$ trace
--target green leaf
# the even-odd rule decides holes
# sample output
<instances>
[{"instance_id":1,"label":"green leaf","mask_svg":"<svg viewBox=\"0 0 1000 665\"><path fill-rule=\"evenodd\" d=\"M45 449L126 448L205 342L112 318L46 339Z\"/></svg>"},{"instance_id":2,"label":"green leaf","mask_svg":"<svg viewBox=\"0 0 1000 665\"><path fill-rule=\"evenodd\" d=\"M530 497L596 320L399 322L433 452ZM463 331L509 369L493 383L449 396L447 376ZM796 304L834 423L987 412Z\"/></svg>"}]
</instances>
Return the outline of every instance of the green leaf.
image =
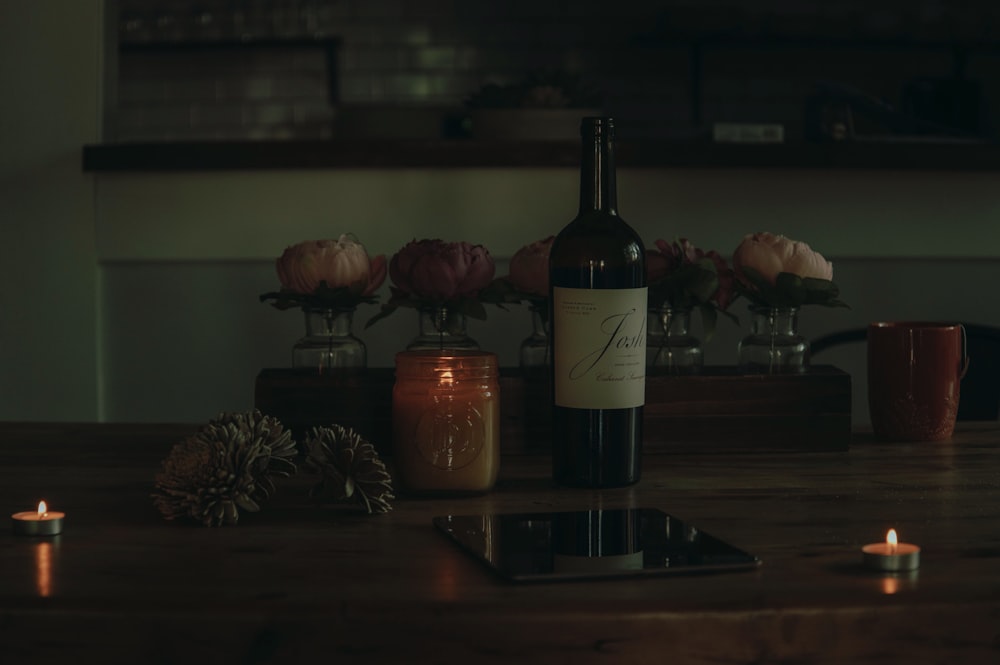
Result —
<instances>
[{"instance_id":1,"label":"green leaf","mask_svg":"<svg viewBox=\"0 0 1000 665\"><path fill-rule=\"evenodd\" d=\"M386 318L396 311L397 307L395 304L387 303L382 305L378 313L368 319L363 328L367 329L379 321Z\"/></svg>"},{"instance_id":2,"label":"green leaf","mask_svg":"<svg viewBox=\"0 0 1000 665\"><path fill-rule=\"evenodd\" d=\"M718 276L714 268L708 269L702 266L692 264L693 269L691 279L688 284L687 289L694 297L699 302L708 302L719 288L719 281Z\"/></svg>"},{"instance_id":3,"label":"green leaf","mask_svg":"<svg viewBox=\"0 0 1000 665\"><path fill-rule=\"evenodd\" d=\"M743 267L741 270L744 276L751 282L752 286L760 290L768 288L772 288L770 282L765 278L756 270L750 267Z\"/></svg>"},{"instance_id":4,"label":"green leaf","mask_svg":"<svg viewBox=\"0 0 1000 665\"><path fill-rule=\"evenodd\" d=\"M480 320L487 320L487 315L486 309L480 301L473 298L465 298L458 302L454 309L468 317Z\"/></svg>"},{"instance_id":5,"label":"green leaf","mask_svg":"<svg viewBox=\"0 0 1000 665\"><path fill-rule=\"evenodd\" d=\"M713 262L709 259L701 259L697 262L682 264L671 273L649 284L649 301L655 307L666 305L677 308L689 308L708 302L719 288L718 276Z\"/></svg>"},{"instance_id":6,"label":"green leaf","mask_svg":"<svg viewBox=\"0 0 1000 665\"><path fill-rule=\"evenodd\" d=\"M835 299L820 303L816 303L823 306L845 308L850 309L850 306L845 302L839 299Z\"/></svg>"},{"instance_id":7,"label":"green leaf","mask_svg":"<svg viewBox=\"0 0 1000 665\"><path fill-rule=\"evenodd\" d=\"M750 286L737 280L737 294L746 297L755 305L770 307L796 307L808 304L812 304L830 307L850 307L839 298L840 291L838 286L830 280L815 278L802 278L791 273L779 273L773 287L756 271L751 268L743 267L742 272Z\"/></svg>"},{"instance_id":8,"label":"green leaf","mask_svg":"<svg viewBox=\"0 0 1000 665\"><path fill-rule=\"evenodd\" d=\"M518 292L506 278L501 277L493 280L479 292L479 299L484 302L493 304L510 303L517 303L521 301Z\"/></svg>"},{"instance_id":9,"label":"green leaf","mask_svg":"<svg viewBox=\"0 0 1000 665\"><path fill-rule=\"evenodd\" d=\"M795 274L786 272L781 272L776 276L775 289L782 302L772 303L779 306L798 306L806 302L807 291L802 278Z\"/></svg>"},{"instance_id":10,"label":"green leaf","mask_svg":"<svg viewBox=\"0 0 1000 665\"><path fill-rule=\"evenodd\" d=\"M783 298L771 283L757 271L749 267L742 267L743 276L750 282L749 286L744 284L739 280L737 280L737 292L746 297L753 303L758 305L773 306L781 306Z\"/></svg>"},{"instance_id":11,"label":"green leaf","mask_svg":"<svg viewBox=\"0 0 1000 665\"><path fill-rule=\"evenodd\" d=\"M282 289L281 291L264 293L258 297L261 302L272 300L274 307L281 310L298 307L305 307L319 309L348 309L357 307L360 303L367 303L372 304L378 301L378 297L362 295L366 284L361 281L346 287L329 288L323 280L313 293L304 294Z\"/></svg>"},{"instance_id":12,"label":"green leaf","mask_svg":"<svg viewBox=\"0 0 1000 665\"><path fill-rule=\"evenodd\" d=\"M812 278L807 278L803 280L807 292L805 302L807 304L821 304L831 301L836 300L839 294L839 289L836 284L831 281L827 280Z\"/></svg>"}]
</instances>

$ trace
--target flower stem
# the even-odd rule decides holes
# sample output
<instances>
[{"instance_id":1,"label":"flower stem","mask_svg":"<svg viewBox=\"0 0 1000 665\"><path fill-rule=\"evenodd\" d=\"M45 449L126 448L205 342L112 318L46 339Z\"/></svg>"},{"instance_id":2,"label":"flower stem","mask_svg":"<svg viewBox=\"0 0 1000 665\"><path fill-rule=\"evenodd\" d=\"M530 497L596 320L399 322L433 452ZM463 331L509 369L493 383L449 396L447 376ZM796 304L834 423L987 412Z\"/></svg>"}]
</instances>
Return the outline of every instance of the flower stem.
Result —
<instances>
[{"instance_id":1,"label":"flower stem","mask_svg":"<svg viewBox=\"0 0 1000 665\"><path fill-rule=\"evenodd\" d=\"M776 358L776 309L769 309L768 322L770 337L769 362L769 373L774 373L775 362Z\"/></svg>"},{"instance_id":2,"label":"flower stem","mask_svg":"<svg viewBox=\"0 0 1000 665\"><path fill-rule=\"evenodd\" d=\"M668 309L662 310L660 314L663 333L657 353L654 359L654 363L659 360L665 347L667 352L667 368L673 368L673 362L672 348L668 343L670 326L672 322L672 309Z\"/></svg>"}]
</instances>

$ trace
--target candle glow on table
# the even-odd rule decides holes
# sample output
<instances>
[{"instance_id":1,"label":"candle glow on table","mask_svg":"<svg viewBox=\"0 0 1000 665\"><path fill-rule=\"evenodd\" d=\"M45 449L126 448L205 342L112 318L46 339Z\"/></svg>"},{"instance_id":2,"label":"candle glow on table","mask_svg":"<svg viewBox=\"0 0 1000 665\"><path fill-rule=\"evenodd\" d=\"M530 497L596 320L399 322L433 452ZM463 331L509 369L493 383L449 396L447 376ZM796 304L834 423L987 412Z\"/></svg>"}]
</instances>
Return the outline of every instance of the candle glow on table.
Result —
<instances>
[{"instance_id":1,"label":"candle glow on table","mask_svg":"<svg viewBox=\"0 0 1000 665\"><path fill-rule=\"evenodd\" d=\"M910 571L919 567L920 548L914 544L898 542L898 537L894 528L888 531L885 543L875 543L866 545L862 548L864 564L868 567L877 570L888 572Z\"/></svg>"},{"instance_id":2,"label":"candle glow on table","mask_svg":"<svg viewBox=\"0 0 1000 665\"><path fill-rule=\"evenodd\" d=\"M35 544L35 549L36 585L39 596L44 598L52 595L53 579L53 543L46 540Z\"/></svg>"},{"instance_id":3,"label":"candle glow on table","mask_svg":"<svg viewBox=\"0 0 1000 665\"><path fill-rule=\"evenodd\" d=\"M20 512L12 515L12 526L14 533L18 535L39 536L57 535L62 531L65 513L53 511L49 511L45 501L40 501L36 512Z\"/></svg>"}]
</instances>

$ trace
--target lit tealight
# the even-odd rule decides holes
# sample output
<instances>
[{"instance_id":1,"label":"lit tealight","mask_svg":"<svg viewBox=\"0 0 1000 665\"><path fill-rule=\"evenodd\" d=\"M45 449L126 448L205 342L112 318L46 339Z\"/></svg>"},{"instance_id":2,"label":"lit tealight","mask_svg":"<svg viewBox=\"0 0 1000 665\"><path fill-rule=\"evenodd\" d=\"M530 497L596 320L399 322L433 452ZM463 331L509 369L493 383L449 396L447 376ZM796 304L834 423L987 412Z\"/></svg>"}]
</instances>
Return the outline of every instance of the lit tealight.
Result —
<instances>
[{"instance_id":1,"label":"lit tealight","mask_svg":"<svg viewBox=\"0 0 1000 665\"><path fill-rule=\"evenodd\" d=\"M18 535L33 536L47 536L61 533L65 516L64 512L49 511L45 501L40 501L36 511L28 511L16 513L11 516L13 532Z\"/></svg>"},{"instance_id":2,"label":"lit tealight","mask_svg":"<svg viewBox=\"0 0 1000 665\"><path fill-rule=\"evenodd\" d=\"M886 536L886 541L882 543L875 543L866 545L862 548L864 564L868 567L876 570L888 572L897 572L914 570L919 567L920 548L912 544L898 542L898 537L895 529L890 529Z\"/></svg>"}]
</instances>

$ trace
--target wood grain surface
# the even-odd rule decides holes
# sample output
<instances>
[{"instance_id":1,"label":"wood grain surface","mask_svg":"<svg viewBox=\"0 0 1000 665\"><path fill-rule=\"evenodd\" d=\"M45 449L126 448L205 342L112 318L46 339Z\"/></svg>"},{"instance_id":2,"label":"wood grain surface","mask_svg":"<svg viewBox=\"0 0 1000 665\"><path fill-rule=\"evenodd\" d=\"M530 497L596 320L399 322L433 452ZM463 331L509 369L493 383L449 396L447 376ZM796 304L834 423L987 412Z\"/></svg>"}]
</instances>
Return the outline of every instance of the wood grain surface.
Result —
<instances>
[{"instance_id":1,"label":"wood grain surface","mask_svg":"<svg viewBox=\"0 0 1000 665\"><path fill-rule=\"evenodd\" d=\"M505 456L496 491L476 498L398 498L389 514L367 517L350 506L316 507L305 494L315 478L304 473L286 481L260 513L242 515L238 526L211 529L163 522L149 501L153 477L168 449L195 426L2 423L0 427L0 504L8 514L32 508L40 498L67 515L63 534L42 540L0 533L0 663L64 662L143 663L287 663L291 662L428 663L987 663L1000 663L1000 424L965 424L950 443L884 445L857 433L848 452L648 455L639 485L601 492L552 487L548 459L542 455ZM522 585L502 581L431 528L434 515L630 506L658 507L761 557L763 564L757 571L714 575ZM861 568L861 545L882 539L889 526L923 549L920 571L901 577L879 575Z\"/></svg>"}]
</instances>

